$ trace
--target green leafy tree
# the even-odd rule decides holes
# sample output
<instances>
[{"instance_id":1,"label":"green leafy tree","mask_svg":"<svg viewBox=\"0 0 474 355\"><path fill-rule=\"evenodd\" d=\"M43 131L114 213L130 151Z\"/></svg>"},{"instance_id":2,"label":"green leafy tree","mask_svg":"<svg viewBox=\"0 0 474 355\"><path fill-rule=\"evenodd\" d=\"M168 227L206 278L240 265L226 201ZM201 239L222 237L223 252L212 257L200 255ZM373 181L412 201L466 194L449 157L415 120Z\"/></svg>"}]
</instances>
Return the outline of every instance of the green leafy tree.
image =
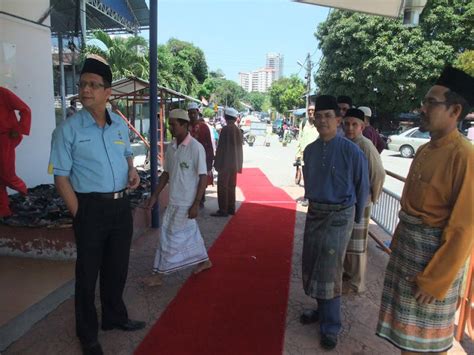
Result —
<instances>
[{"instance_id":1,"label":"green leafy tree","mask_svg":"<svg viewBox=\"0 0 474 355\"><path fill-rule=\"evenodd\" d=\"M186 62L190 67L192 73L196 79L198 83L203 83L208 75L208 69L204 53L200 48L195 46L191 43L172 38L166 43L170 51L177 59L182 59L178 62Z\"/></svg>"},{"instance_id":2,"label":"green leafy tree","mask_svg":"<svg viewBox=\"0 0 474 355\"><path fill-rule=\"evenodd\" d=\"M305 86L302 80L295 75L288 78L283 78L273 82L269 90L270 101L272 106L280 113L287 113L289 110L301 107L305 104L305 100L304 96L305 92Z\"/></svg>"},{"instance_id":3,"label":"green leafy tree","mask_svg":"<svg viewBox=\"0 0 474 355\"><path fill-rule=\"evenodd\" d=\"M262 107L264 103L267 96L266 94L258 92L251 92L246 95L246 101L252 106L255 111L262 111Z\"/></svg>"},{"instance_id":4,"label":"green leafy tree","mask_svg":"<svg viewBox=\"0 0 474 355\"><path fill-rule=\"evenodd\" d=\"M323 56L318 72L315 79L321 93L337 95L345 94L351 96L356 103L376 107L379 114L386 115L410 110L417 107L421 99L447 62L452 64L458 53L472 47L473 35L472 21L474 12L473 3L460 0L445 1L441 0L430 0L427 5L420 19L420 27L404 27L400 20L336 10L331 13L326 21L319 26L316 34Z\"/></svg>"},{"instance_id":5,"label":"green leafy tree","mask_svg":"<svg viewBox=\"0 0 474 355\"><path fill-rule=\"evenodd\" d=\"M474 77L474 50L469 50L459 55L455 62L454 66L464 71Z\"/></svg>"},{"instance_id":6,"label":"green leafy tree","mask_svg":"<svg viewBox=\"0 0 474 355\"><path fill-rule=\"evenodd\" d=\"M129 76L136 76L141 78L148 79L149 75L148 46L147 40L142 37L136 36L124 37L112 37L108 34L100 30L94 32L93 37L103 42L107 46L108 50L106 53L96 46L86 46L83 56L89 53L99 54L104 57L110 64L112 71L114 80Z\"/></svg>"},{"instance_id":7,"label":"green leafy tree","mask_svg":"<svg viewBox=\"0 0 474 355\"><path fill-rule=\"evenodd\" d=\"M239 102L244 100L246 96L246 92L235 82L219 76L209 76L199 88L196 94L200 97L202 96L211 102L216 103L222 106L229 106L241 110L242 106Z\"/></svg>"}]
</instances>

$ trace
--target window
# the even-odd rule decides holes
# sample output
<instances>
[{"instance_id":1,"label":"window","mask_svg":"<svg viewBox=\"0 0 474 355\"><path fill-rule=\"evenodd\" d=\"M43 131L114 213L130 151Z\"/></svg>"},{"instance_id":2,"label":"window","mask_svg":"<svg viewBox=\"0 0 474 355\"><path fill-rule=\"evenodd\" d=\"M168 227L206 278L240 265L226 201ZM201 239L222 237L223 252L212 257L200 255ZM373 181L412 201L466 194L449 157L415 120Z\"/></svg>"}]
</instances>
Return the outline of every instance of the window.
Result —
<instances>
[{"instance_id":1,"label":"window","mask_svg":"<svg viewBox=\"0 0 474 355\"><path fill-rule=\"evenodd\" d=\"M430 138L429 133L430 132L422 132L419 130L415 130L415 131L411 133L410 137L413 138L417 138L428 139Z\"/></svg>"}]
</instances>

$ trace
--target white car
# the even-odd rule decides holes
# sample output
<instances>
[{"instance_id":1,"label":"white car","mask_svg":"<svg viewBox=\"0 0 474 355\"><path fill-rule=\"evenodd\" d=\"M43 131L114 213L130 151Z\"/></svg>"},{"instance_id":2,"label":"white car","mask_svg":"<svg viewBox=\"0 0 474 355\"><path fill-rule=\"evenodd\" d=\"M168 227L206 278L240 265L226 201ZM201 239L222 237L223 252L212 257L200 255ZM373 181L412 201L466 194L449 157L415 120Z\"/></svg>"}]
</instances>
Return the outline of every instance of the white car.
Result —
<instances>
[{"instance_id":1,"label":"white car","mask_svg":"<svg viewBox=\"0 0 474 355\"><path fill-rule=\"evenodd\" d=\"M418 148L425 143L429 142L430 138L429 132L421 132L418 127L414 127L405 131L398 135L390 135L387 141L388 149L393 151L400 152L401 156L407 158L413 157Z\"/></svg>"}]
</instances>

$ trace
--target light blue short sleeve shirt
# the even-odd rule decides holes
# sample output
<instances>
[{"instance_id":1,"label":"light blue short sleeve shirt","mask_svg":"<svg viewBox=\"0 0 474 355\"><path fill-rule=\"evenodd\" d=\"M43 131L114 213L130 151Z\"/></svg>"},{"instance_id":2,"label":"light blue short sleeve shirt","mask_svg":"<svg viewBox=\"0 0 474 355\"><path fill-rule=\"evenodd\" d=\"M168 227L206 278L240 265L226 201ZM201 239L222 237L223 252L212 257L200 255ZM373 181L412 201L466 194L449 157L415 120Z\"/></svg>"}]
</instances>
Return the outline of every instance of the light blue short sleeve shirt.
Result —
<instances>
[{"instance_id":1,"label":"light blue short sleeve shirt","mask_svg":"<svg viewBox=\"0 0 474 355\"><path fill-rule=\"evenodd\" d=\"M113 192L125 189L128 183L128 167L127 158L132 156L127 125L119 116L109 111L111 124L107 124L102 128L98 126L93 118L87 110L83 109L62 123L54 132L52 139L49 170L56 176L69 176L74 191L81 193L98 192Z\"/></svg>"}]
</instances>

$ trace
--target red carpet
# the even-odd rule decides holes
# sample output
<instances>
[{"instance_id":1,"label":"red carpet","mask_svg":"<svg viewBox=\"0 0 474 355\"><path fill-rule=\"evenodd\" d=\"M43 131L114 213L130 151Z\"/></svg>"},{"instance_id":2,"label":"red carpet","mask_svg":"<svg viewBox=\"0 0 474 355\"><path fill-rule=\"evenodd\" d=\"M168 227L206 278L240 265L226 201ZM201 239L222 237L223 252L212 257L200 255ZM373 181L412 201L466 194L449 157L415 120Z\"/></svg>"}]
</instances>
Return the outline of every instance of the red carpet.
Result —
<instances>
[{"instance_id":1,"label":"red carpet","mask_svg":"<svg viewBox=\"0 0 474 355\"><path fill-rule=\"evenodd\" d=\"M136 350L135 355L162 354L166 355L181 354L217 354L221 355L236 354L282 354L289 286L295 219L295 202L282 190L273 186L263 173L258 169L244 169L243 174L238 175L238 186L243 191L245 199L237 213L230 221L209 251L209 255L214 265L212 269L199 275L190 277Z\"/></svg>"}]
</instances>

